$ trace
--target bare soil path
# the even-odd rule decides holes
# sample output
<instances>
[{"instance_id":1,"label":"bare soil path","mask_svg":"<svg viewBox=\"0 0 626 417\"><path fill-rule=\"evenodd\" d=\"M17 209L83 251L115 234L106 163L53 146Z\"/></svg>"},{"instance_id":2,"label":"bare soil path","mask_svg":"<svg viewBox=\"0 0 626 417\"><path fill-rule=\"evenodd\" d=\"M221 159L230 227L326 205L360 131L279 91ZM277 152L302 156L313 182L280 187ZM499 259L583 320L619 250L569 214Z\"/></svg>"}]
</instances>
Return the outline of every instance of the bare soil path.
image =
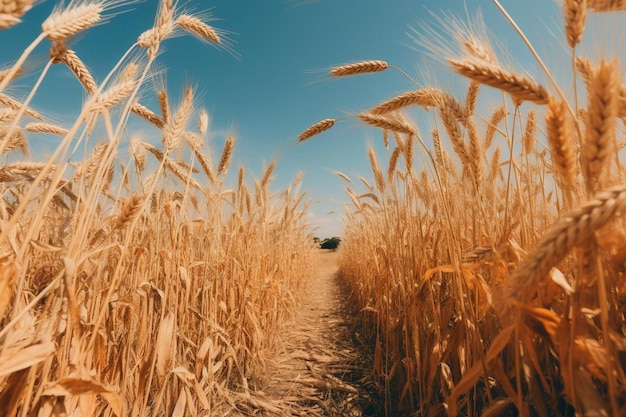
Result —
<instances>
[{"instance_id":1,"label":"bare soil path","mask_svg":"<svg viewBox=\"0 0 626 417\"><path fill-rule=\"evenodd\" d=\"M338 257L336 252L321 251L317 276L308 282L297 312L282 334L280 348L269 367L269 371L265 376L263 392L281 409L268 414L295 416L373 416L378 414L371 396L373 390L368 381L363 347L357 342L352 324L354 315L350 305L348 292L341 284L338 274Z\"/></svg>"}]
</instances>

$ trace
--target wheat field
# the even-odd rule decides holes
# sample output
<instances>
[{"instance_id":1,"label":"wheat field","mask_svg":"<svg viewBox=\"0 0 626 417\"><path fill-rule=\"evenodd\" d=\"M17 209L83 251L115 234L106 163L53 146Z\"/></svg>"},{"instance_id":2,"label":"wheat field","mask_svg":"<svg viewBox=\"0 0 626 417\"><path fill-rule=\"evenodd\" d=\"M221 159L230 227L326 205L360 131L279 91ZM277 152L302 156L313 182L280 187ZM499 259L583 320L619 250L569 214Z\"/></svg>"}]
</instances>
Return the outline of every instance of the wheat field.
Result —
<instances>
[{"instance_id":1,"label":"wheat field","mask_svg":"<svg viewBox=\"0 0 626 417\"><path fill-rule=\"evenodd\" d=\"M64 65L82 85L87 97L72 126L54 126L29 105L29 99L38 92L35 84L26 100L20 101L7 94L9 84L20 79L29 50L0 73L0 147L5 158L1 170L0 376L0 408L5 416L126 415L229 415L237 410L253 409L247 380L262 368L280 325L291 314L296 292L317 256L303 216L308 204L296 178L284 191L269 191L276 162L271 162L258 180L241 168L235 171L236 181L230 186L226 184L236 140L227 137L222 150L207 147L208 113L197 106L194 88L186 87L179 103L172 102L166 89L152 92L160 108L154 111L140 103L138 92L147 82L162 42L181 31L220 45L220 32L194 16L179 12L172 0L160 2L154 26L140 35L123 58L112 66L107 79L96 81L78 55L69 46L71 38L100 21L116 1L72 2L56 10L44 23L34 43L50 42L50 57L41 74L42 80L51 65ZM42 134L56 135L61 143L45 163L28 159L29 138ZM133 137L125 130L130 118L142 118L160 131L160 146ZM32 1L0 2L0 28L17 23Z\"/></svg>"},{"instance_id":2,"label":"wheat field","mask_svg":"<svg viewBox=\"0 0 626 417\"><path fill-rule=\"evenodd\" d=\"M393 97L354 117L381 130L387 152L380 156L371 147L369 153L373 181L350 185L341 274L350 284L375 353L373 372L385 397L385 412L425 416L445 415L604 416L626 414L625 269L625 173L622 158L626 101L622 57L585 57L576 48L584 33L588 13L618 13L626 8L623 2L565 0L563 6L564 35L571 52L572 85L559 84L527 42L545 73L546 86L500 62L479 18L471 24L451 24L455 45L445 48L427 40L426 44L445 54L450 69L467 80L467 93L460 98L440 88L427 86ZM393 65L370 60L333 70L342 76L386 70ZM427 111L433 128L426 133L403 112L411 105ZM490 107L481 103L482 91L501 91ZM329 126L315 125L320 132Z\"/></svg>"},{"instance_id":3,"label":"wheat field","mask_svg":"<svg viewBox=\"0 0 626 417\"><path fill-rule=\"evenodd\" d=\"M179 102L173 102L167 89L149 88L163 43L184 33L228 50L222 31L181 10L174 0L160 0L152 27L130 40L128 50L100 81L71 47L73 38L101 22L122 0L85 0L62 4L41 24L41 32L14 62L0 64L0 318L0 409L6 416L118 416L302 415L294 408L264 405L250 381L263 374L280 335L298 307L298 294L314 273L319 254L306 218L310 203L298 176L283 191L270 188L277 161L271 161L257 179L246 167L231 169L236 140L227 136L221 149L208 147L209 115L198 104L196 88L184 86ZM339 252L339 275L351 292L359 332L372 356L369 380L380 394L382 415L433 416L626 416L626 174L623 163L626 92L623 56L584 56L579 49L589 15L623 13L626 2L603 0L563 0L562 41L569 47L571 81L557 81L520 29L520 33L543 73L524 73L497 52L482 23L450 25L452 43L442 50L449 69L466 82L465 95L452 94L443 85L420 85L357 114L321 120L302 131L294 142L308 141L350 118L379 131L385 152L367 151L372 175L357 182L339 171L337 180L347 183L345 227ZM52 65L64 66L84 89L83 106L68 125L55 124L30 105ZM12 96L10 87L23 76L32 50L47 41L50 54L24 99ZM379 59L331 67L330 77L377 77L381 71L405 71ZM0 29L10 31L34 3L30 0L0 1ZM58 145L44 162L29 157L29 141L36 135L56 136ZM135 118L158 130L159 141L143 141L127 131ZM428 131L413 117L417 112L429 120ZM148 89L159 109L143 104ZM493 1L513 26L517 26L497 0Z\"/></svg>"}]
</instances>

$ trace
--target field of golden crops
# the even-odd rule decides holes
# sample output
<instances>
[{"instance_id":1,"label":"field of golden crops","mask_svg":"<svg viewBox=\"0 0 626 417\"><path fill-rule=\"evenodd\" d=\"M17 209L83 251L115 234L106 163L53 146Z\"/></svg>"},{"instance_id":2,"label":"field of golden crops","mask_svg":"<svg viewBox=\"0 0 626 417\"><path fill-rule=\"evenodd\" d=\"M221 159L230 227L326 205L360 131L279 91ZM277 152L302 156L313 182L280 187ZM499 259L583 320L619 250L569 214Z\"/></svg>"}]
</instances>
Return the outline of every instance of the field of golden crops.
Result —
<instances>
[{"instance_id":1,"label":"field of golden crops","mask_svg":"<svg viewBox=\"0 0 626 417\"><path fill-rule=\"evenodd\" d=\"M179 11L173 0L160 0L154 26L141 34L103 80L97 82L71 45L71 39L100 22L116 1L73 1L54 10L28 49L0 71L0 374L0 411L8 416L342 415L320 400L304 411L295 392L274 401L252 384L272 369L269 359L281 344L284 330L294 317L310 278L317 273L320 256L305 218L309 203L298 179L279 193L269 191L276 162L271 162L257 180L241 166L231 187L226 181L236 141L229 137L215 159L207 145L208 113L197 106L194 87L186 87L179 103L173 103L166 89L151 90L159 109L149 109L140 100L163 43L176 34L189 34L219 46L222 33L196 16ZM326 370L338 360L357 361L347 345L334 345L341 354L300 351L311 399L321 390L344 392L349 403L365 385L379 394L381 404L349 415L474 416L626 416L626 172L622 164L626 115L623 56L583 56L578 49L589 15L623 13L625 1L564 0L563 31L570 53L570 82L556 80L520 29L519 33L544 72L536 77L521 71L494 46L479 15L471 25L452 20L449 46L439 47L451 69L468 82L465 96L459 97L441 86L421 85L350 117L380 130L386 153L368 152L372 176L355 181L339 171L337 181L347 182L346 226L339 251L339 275L358 311L351 328L336 319L345 300L329 295L334 286L328 280L307 305L310 335L330 324L345 342L349 327L371 365L365 377L351 385ZM86 99L70 126L55 125L30 104L52 65L65 66L83 86ZM22 77L29 54L44 41L50 45L49 58L24 100L10 95L8 87ZM332 68L330 74L337 78L398 69L384 61L372 60ZM32 0L0 1L0 29L10 30L31 7ZM56 135L59 145L45 161L31 160L28 150L32 135ZM160 148L127 133L130 118L141 118L160 131ZM302 131L299 142L313 139L342 120L327 118ZM424 111L434 128L426 133L409 115ZM326 296L338 305L317 314ZM341 368L343 374L359 368L351 363ZM516 22L493 0L514 28Z\"/></svg>"}]
</instances>

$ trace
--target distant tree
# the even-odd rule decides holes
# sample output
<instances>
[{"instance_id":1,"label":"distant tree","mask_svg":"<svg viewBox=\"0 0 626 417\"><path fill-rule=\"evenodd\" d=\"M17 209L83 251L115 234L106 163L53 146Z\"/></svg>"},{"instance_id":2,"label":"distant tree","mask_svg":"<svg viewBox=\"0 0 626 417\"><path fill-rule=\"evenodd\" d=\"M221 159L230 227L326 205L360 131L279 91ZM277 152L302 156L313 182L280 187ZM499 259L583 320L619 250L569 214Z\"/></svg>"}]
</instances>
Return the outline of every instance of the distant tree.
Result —
<instances>
[{"instance_id":1,"label":"distant tree","mask_svg":"<svg viewBox=\"0 0 626 417\"><path fill-rule=\"evenodd\" d=\"M333 250L333 251L337 249L341 242L341 238L337 237L333 237L331 238L327 238L322 241L320 247L322 249L328 249Z\"/></svg>"},{"instance_id":2,"label":"distant tree","mask_svg":"<svg viewBox=\"0 0 626 417\"><path fill-rule=\"evenodd\" d=\"M319 245L321 241L322 240L318 237L313 237L313 241L314 243Z\"/></svg>"}]
</instances>

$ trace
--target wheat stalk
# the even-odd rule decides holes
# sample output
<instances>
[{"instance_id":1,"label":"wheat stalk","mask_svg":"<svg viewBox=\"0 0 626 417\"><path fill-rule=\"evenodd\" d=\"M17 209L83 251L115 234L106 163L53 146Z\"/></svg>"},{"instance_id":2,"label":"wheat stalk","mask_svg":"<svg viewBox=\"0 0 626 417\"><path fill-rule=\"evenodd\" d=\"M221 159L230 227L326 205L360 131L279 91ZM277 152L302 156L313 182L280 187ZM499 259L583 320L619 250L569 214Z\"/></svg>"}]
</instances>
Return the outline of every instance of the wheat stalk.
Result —
<instances>
[{"instance_id":1,"label":"wheat stalk","mask_svg":"<svg viewBox=\"0 0 626 417\"><path fill-rule=\"evenodd\" d=\"M334 119L324 119L312 125L302 132L298 137L299 142L302 142L308 139L329 129L335 124L336 120Z\"/></svg>"},{"instance_id":2,"label":"wheat stalk","mask_svg":"<svg viewBox=\"0 0 626 417\"><path fill-rule=\"evenodd\" d=\"M459 74L504 91L508 93L516 99L531 101L537 104L547 104L549 95L545 88L539 85L533 80L528 77L518 75L512 72L506 71L495 65L479 62L467 61L449 60L449 62Z\"/></svg>"},{"instance_id":3,"label":"wheat stalk","mask_svg":"<svg viewBox=\"0 0 626 417\"><path fill-rule=\"evenodd\" d=\"M13 81L23 74L24 70L20 67L19 66L15 72L14 70L14 73L11 69L0 70L0 82L3 82L6 77L8 77L11 72L13 73L8 81L8 82L12 82Z\"/></svg>"},{"instance_id":4,"label":"wheat stalk","mask_svg":"<svg viewBox=\"0 0 626 417\"><path fill-rule=\"evenodd\" d=\"M389 66L385 61L379 60L368 60L344 65L335 67L330 70L330 74L335 77L339 77L355 75L360 74L380 72L386 70Z\"/></svg>"}]
</instances>

